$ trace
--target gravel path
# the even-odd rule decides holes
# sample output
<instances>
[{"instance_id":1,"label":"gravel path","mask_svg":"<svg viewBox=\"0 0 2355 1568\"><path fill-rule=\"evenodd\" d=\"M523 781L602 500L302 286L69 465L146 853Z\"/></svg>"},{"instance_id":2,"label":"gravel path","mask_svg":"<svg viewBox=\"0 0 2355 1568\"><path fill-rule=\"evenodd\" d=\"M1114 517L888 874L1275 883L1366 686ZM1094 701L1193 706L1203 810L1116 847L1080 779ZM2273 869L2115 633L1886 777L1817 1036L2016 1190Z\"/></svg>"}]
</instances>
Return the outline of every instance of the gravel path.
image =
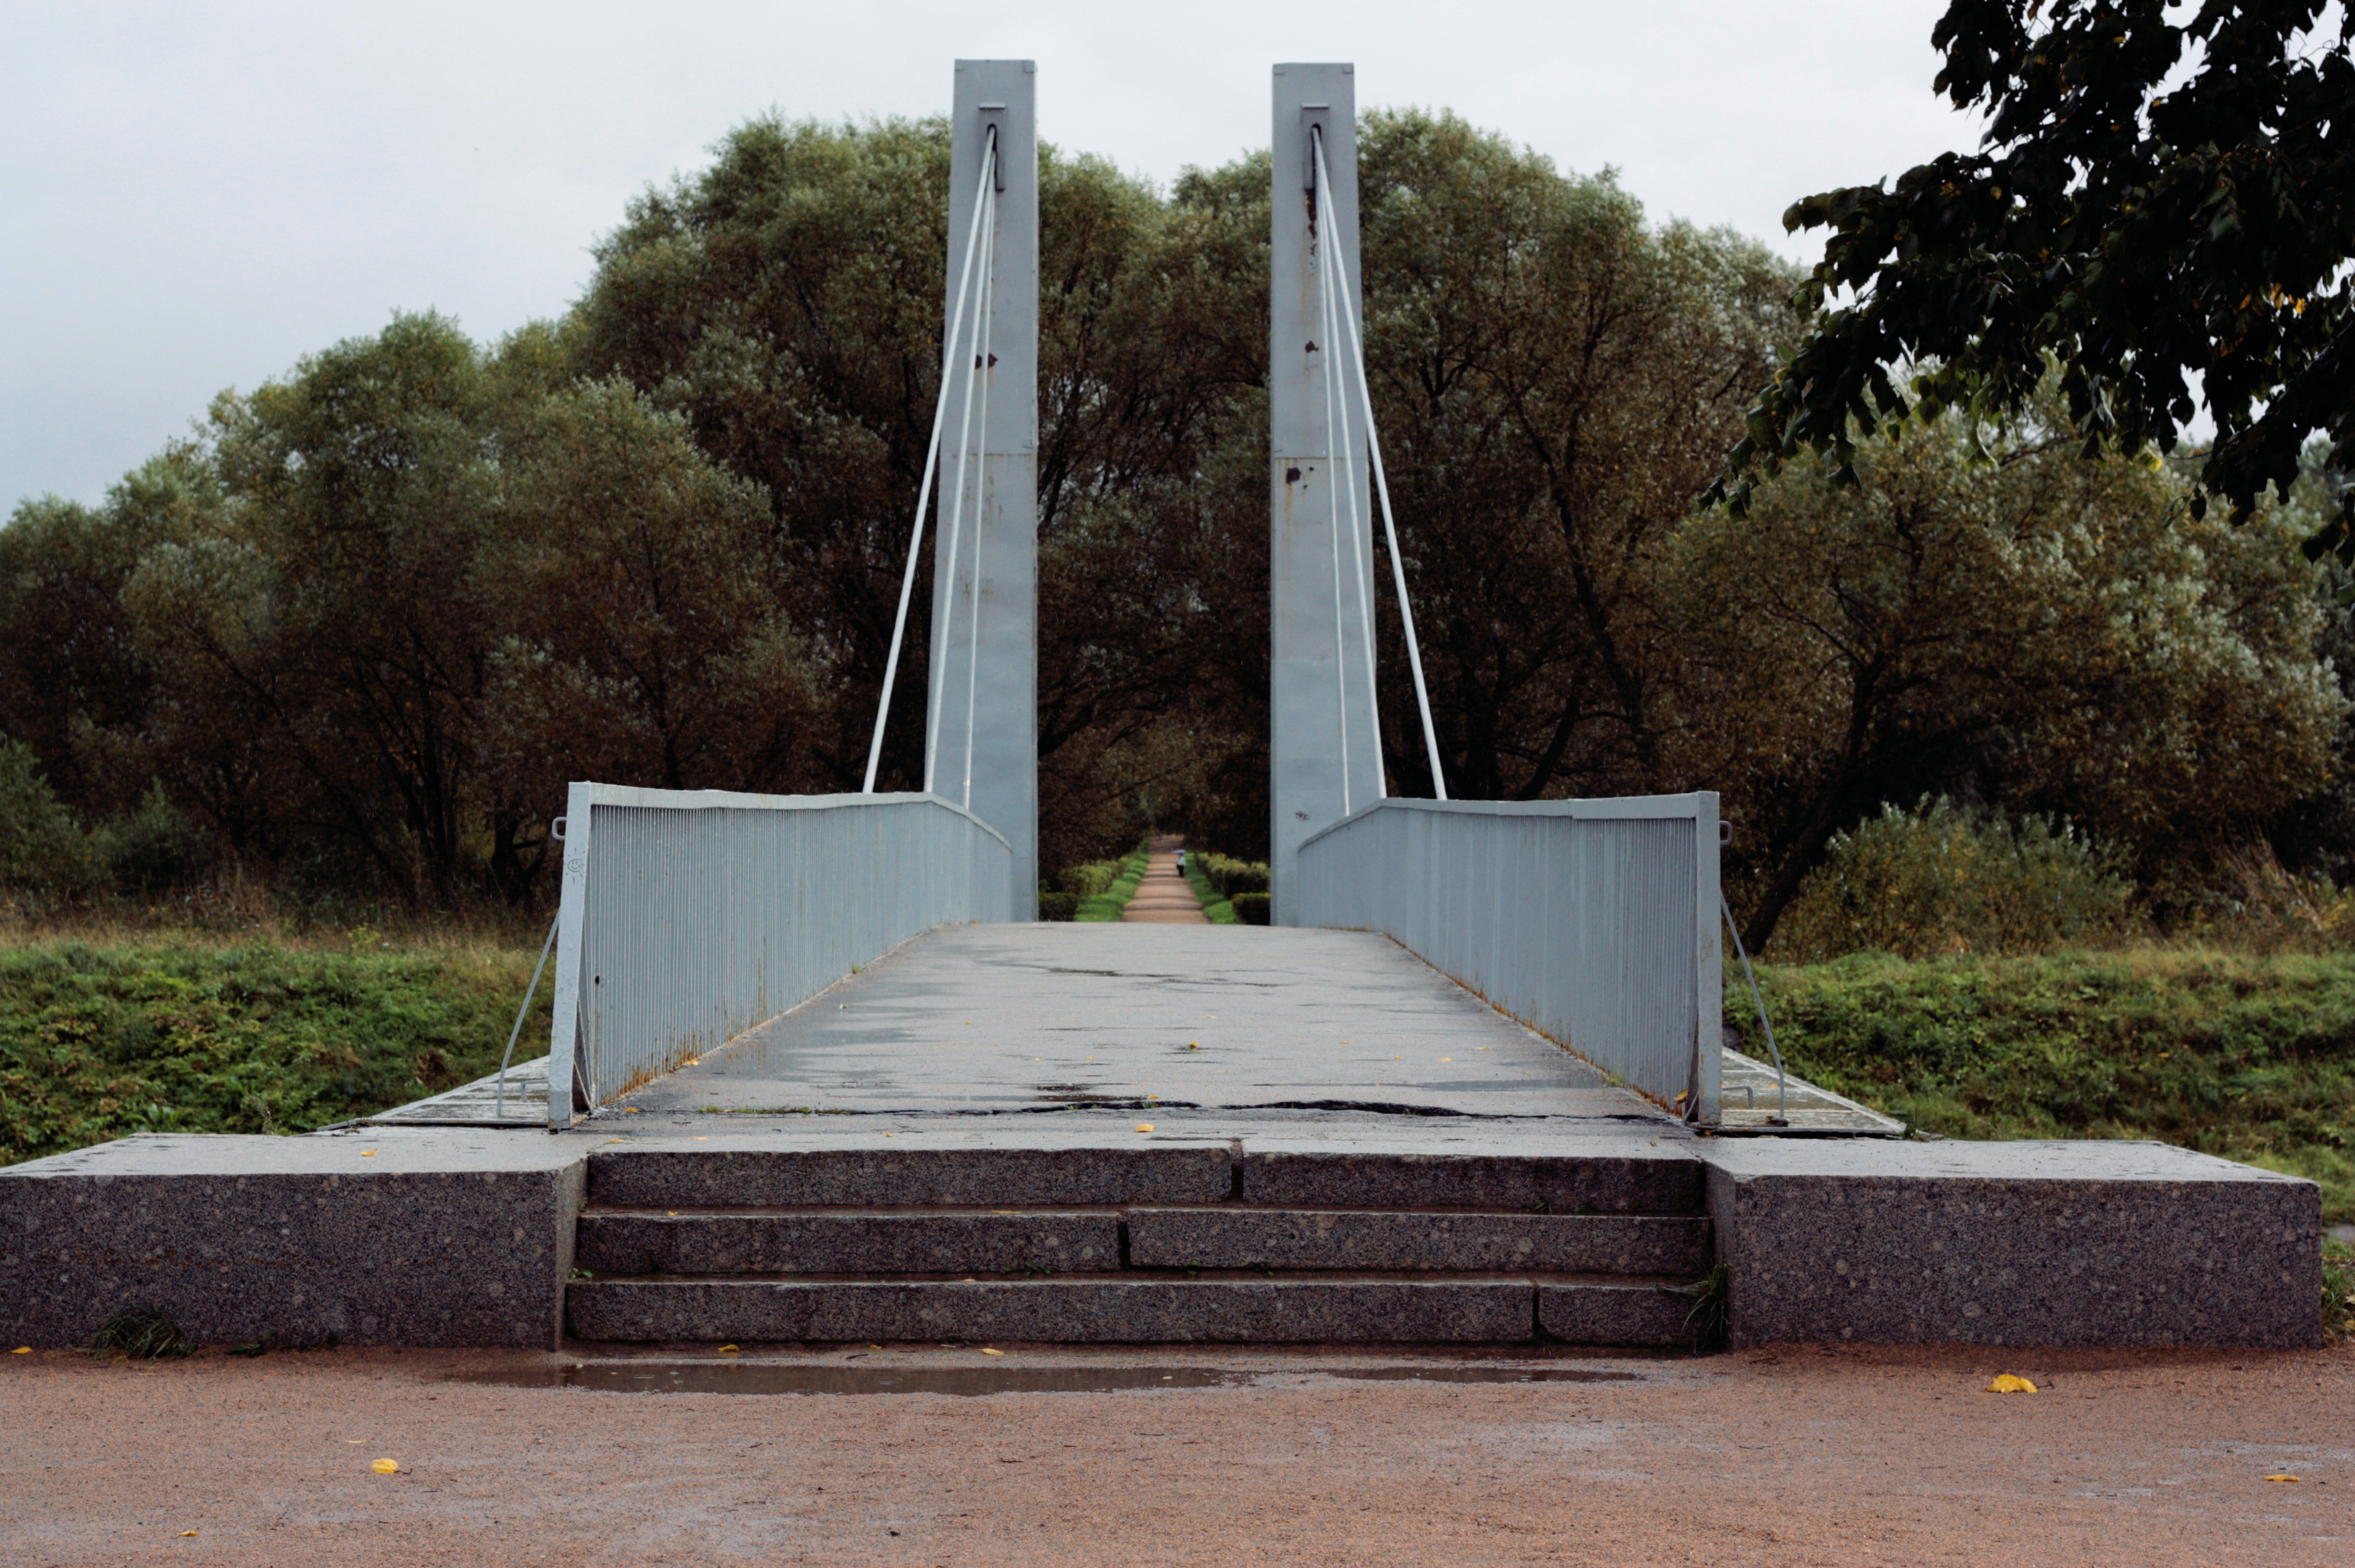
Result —
<instances>
[{"instance_id":1,"label":"gravel path","mask_svg":"<svg viewBox=\"0 0 2355 1568\"><path fill-rule=\"evenodd\" d=\"M1191 885L1178 869L1174 850L1156 848L1150 855L1146 870L1135 894L1122 911L1123 923L1209 924L1209 921Z\"/></svg>"},{"instance_id":2,"label":"gravel path","mask_svg":"<svg viewBox=\"0 0 2355 1568\"><path fill-rule=\"evenodd\" d=\"M1108 1365L1252 1371L1251 1385L1148 1392L796 1397L611 1393L448 1381L453 1373L530 1372L565 1359L525 1353L334 1351L101 1366L61 1351L0 1359L0 1563L394 1564L398 1563L1437 1564L2341 1564L2355 1560L2355 1350L2287 1354L1786 1349L1690 1360L1563 1359L1551 1366L1637 1374L1620 1381L1497 1384L1348 1381L1334 1371L1418 1359L1195 1349L1112 1354L965 1349L875 1352L859 1348L781 1356L796 1364L987 1368ZM2001 1371L2029 1375L2044 1392L2004 1397L1980 1392Z\"/></svg>"}]
</instances>

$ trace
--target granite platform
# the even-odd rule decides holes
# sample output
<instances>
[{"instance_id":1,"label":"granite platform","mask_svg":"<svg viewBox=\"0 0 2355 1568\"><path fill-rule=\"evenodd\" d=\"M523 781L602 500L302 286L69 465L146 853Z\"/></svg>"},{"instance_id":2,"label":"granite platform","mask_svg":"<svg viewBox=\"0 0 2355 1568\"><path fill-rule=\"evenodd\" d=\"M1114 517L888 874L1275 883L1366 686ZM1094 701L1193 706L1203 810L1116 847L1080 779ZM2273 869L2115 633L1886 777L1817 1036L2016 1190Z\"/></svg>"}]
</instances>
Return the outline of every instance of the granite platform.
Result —
<instances>
[{"instance_id":1,"label":"granite platform","mask_svg":"<svg viewBox=\"0 0 2355 1568\"><path fill-rule=\"evenodd\" d=\"M1071 1268L1088 1249L1144 1250L1143 1267L1401 1270L1400 1279L1273 1279L1280 1303L1243 1280L1001 1280L991 1287L1053 1286L1029 1321L1101 1336L1123 1311L1199 1339L1220 1311L1282 1328L1364 1323L1392 1300L1398 1325L1447 1338L1509 1321L1528 1334L1653 1343L1678 1297L1555 1269L1689 1272L1711 1255L1729 1266L1734 1340L2307 1346L2318 1337L2319 1192L2314 1184L2152 1144L1983 1144L1708 1135L1668 1117L1384 940L1363 933L1106 924L944 928L916 940L805 1005L556 1134L508 1115L483 1126L475 1085L380 1122L300 1138L145 1136L0 1170L0 1339L38 1345L82 1344L114 1312L159 1306L201 1340L451 1345L542 1345L573 1324L698 1310L621 1281L575 1279L577 1244L677 1275L887 1256L953 1270ZM920 1323L948 1300L987 1315L1021 1297L925 1289L806 1293L813 1281L737 1278L698 1294L773 1324ZM686 1211L763 1210L702 1226L690 1243L663 1222ZM1841 1108L1829 1095L1806 1108L1833 1132ZM527 1109L546 1079L517 1064Z\"/></svg>"},{"instance_id":2,"label":"granite platform","mask_svg":"<svg viewBox=\"0 0 2355 1568\"><path fill-rule=\"evenodd\" d=\"M659 1176L729 1172L709 1197L741 1202L747 1175L782 1201L974 1199L1062 1231L1062 1246L1102 1249L1121 1213L1144 1263L1313 1264L1318 1230L1376 1247L1384 1230L1469 1271L1492 1266L1500 1233L1572 1241L1587 1220L1585 1264L1636 1271L1693 1263L1693 1232L1646 1216L1619 1237L1604 1203L1580 1216L1550 1204L1548 1175L1597 1161L1567 1192L1669 1205L1689 1190L1730 1272L1733 1341L2301 1347L2318 1343L2319 1190L2311 1183L2158 1145L2121 1142L1989 1144L1700 1137L1668 1124L1573 1138L1551 1123L1225 1123L1210 1136L1135 1129L1130 1117L1092 1113L1048 1128L995 1118L950 1129L919 1118L794 1118L800 1125L708 1135L687 1126L585 1126L570 1134L389 1126L303 1137L141 1136L0 1171L0 1339L49 1347L82 1343L113 1312L161 1306L200 1340L444 1345L549 1344L571 1281L577 1333L613 1303L572 1276L593 1161L602 1192L678 1200ZM1049 1267L1057 1253L1023 1253L1020 1225L969 1202L956 1218L869 1214L947 1248L934 1267ZM1546 1285L1541 1264L1527 1256L1537 1332L1580 1340L1655 1331L1658 1292L1609 1298ZM1071 1323L1135 1302L1200 1339L1208 1303L1248 1295L1092 1295L1061 1280ZM1447 1323L1446 1339L1499 1311L1493 1283L1465 1296L1400 1295L1401 1324ZM862 1307L764 1305L758 1321L833 1323L832 1313L917 1313L905 1291ZM1359 1312L1367 1300L1299 1291L1293 1327ZM642 1226L614 1230L608 1269L660 1244ZM805 1218L808 1233L847 1236L839 1207ZM1531 1216L1516 1233L1463 1206ZM1401 1203L1447 1196L1419 1227ZM1293 1209L1271 1239L1255 1214ZM1406 1188L1400 1168L1427 1173L1441 1186ZM709 1255L669 1259L683 1273L712 1265ZM739 1251L730 1266L759 1267L759 1253Z\"/></svg>"}]
</instances>

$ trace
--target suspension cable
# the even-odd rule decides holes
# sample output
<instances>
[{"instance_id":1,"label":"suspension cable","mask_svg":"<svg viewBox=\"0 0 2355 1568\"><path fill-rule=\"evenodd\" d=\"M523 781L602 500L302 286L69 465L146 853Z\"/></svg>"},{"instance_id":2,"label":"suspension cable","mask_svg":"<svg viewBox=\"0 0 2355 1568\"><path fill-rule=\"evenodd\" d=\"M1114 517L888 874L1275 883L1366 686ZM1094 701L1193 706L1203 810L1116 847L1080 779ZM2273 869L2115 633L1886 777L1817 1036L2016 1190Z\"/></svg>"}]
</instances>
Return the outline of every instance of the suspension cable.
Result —
<instances>
[{"instance_id":1,"label":"suspension cable","mask_svg":"<svg viewBox=\"0 0 2355 1568\"><path fill-rule=\"evenodd\" d=\"M968 687L962 805L971 810L977 691L978 638L980 625L981 560L985 516L988 405L992 379L987 359L994 314L994 289L983 296L979 336L981 352L971 373L981 383L977 432L976 472L975 482L972 572L970 579ZM986 193L989 205L985 240L986 251L994 261L997 215L995 182Z\"/></svg>"},{"instance_id":2,"label":"suspension cable","mask_svg":"<svg viewBox=\"0 0 2355 1568\"><path fill-rule=\"evenodd\" d=\"M1373 410L1362 342L1354 313L1347 307L1350 296L1346 271L1336 242L1332 263L1342 276L1343 322L1349 335L1351 357L1357 369L1375 482L1393 570L1394 581L1436 799L1449 800L1441 763L1435 731L1411 605ZM1329 185L1321 136L1314 140L1320 183Z\"/></svg>"},{"instance_id":3,"label":"suspension cable","mask_svg":"<svg viewBox=\"0 0 2355 1568\"><path fill-rule=\"evenodd\" d=\"M977 191L949 329L944 341L943 374L924 462L908 558L903 578L862 793L874 794L888 716L920 554L920 548L939 453L950 382L948 372L962 324L979 240L982 191ZM981 187L991 188L996 132L993 126L989 132L990 158L986 158Z\"/></svg>"},{"instance_id":4,"label":"suspension cable","mask_svg":"<svg viewBox=\"0 0 2355 1568\"><path fill-rule=\"evenodd\" d=\"M1339 270L1337 232L1330 222L1323 222L1319 257L1319 294L1324 305L1328 431L1338 431L1334 445L1339 455L1341 487L1347 491L1349 526L1349 557L1357 585L1365 665L1366 694L1377 766L1379 792L1385 794L1380 742L1381 731L1376 660L1375 632L1363 546L1366 541L1365 524L1359 513L1346 386L1348 366L1340 355L1337 318L1348 314L1345 278ZM1320 219L1329 206L1329 182L1324 170L1322 127L1311 127L1312 141L1317 155ZM1336 517L1337 571L1340 539ZM1349 795L1345 784L1345 816ZM1337 639L1338 643L1338 607L1337 603ZM1346 716L1346 693L1341 705Z\"/></svg>"},{"instance_id":5,"label":"suspension cable","mask_svg":"<svg viewBox=\"0 0 2355 1568\"><path fill-rule=\"evenodd\" d=\"M954 568L962 542L961 531L969 459L973 443L973 409L975 378L969 369L965 376L957 459L956 492L950 511L950 524L943 560L951 576L942 593L943 623L933 628L934 656L929 700L925 768L925 793L936 793L938 735L946 687L945 661L938 653L946 649L954 621ZM986 222L995 187L996 133L993 127L986 146L983 176L976 200L976 222ZM961 364L970 367L982 354L982 309L975 310L974 329ZM994 286L994 256L984 251L978 299L986 303Z\"/></svg>"},{"instance_id":6,"label":"suspension cable","mask_svg":"<svg viewBox=\"0 0 2355 1568\"><path fill-rule=\"evenodd\" d=\"M1321 318L1319 328L1325 342L1322 368L1329 464L1347 475L1347 436L1336 421L1345 418L1335 381L1337 361L1333 302L1320 255L1331 243L1329 186L1320 177L1315 193L1316 240L1320 250L1319 297ZM1332 547L1336 651L1337 712L1344 816L1353 810L1346 678L1348 659L1342 600L1340 490L1348 485L1329 472L1327 476Z\"/></svg>"}]
</instances>

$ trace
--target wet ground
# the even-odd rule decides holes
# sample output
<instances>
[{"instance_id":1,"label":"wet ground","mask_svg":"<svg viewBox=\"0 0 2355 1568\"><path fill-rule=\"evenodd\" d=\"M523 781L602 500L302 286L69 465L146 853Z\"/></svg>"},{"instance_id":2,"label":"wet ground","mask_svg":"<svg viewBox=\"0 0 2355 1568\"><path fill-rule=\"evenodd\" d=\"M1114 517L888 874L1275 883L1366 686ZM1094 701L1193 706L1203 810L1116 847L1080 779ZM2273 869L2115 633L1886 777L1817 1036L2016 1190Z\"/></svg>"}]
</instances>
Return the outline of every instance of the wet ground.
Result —
<instances>
[{"instance_id":1,"label":"wet ground","mask_svg":"<svg viewBox=\"0 0 2355 1568\"><path fill-rule=\"evenodd\" d=\"M1791 1348L1710 1358L1278 1352L1170 1347L1128 1353L971 1345L617 1356L335 1350L104 1366L62 1351L0 1358L0 1563L10 1564L2340 1564L2355 1560L2355 1352L1893 1351ZM1999 1371L2030 1377L2038 1394L1985 1392ZM741 1397L754 1383L789 1396Z\"/></svg>"},{"instance_id":2,"label":"wet ground","mask_svg":"<svg viewBox=\"0 0 2355 1568\"><path fill-rule=\"evenodd\" d=\"M942 927L909 943L811 1001L624 1099L648 1115L807 1108L815 1113L1011 1111L1095 1103L1248 1106L1345 1103L1497 1115L1608 1118L1657 1114L1558 1046L1506 1018L1386 938L1369 933L1234 926L1035 923Z\"/></svg>"}]
</instances>

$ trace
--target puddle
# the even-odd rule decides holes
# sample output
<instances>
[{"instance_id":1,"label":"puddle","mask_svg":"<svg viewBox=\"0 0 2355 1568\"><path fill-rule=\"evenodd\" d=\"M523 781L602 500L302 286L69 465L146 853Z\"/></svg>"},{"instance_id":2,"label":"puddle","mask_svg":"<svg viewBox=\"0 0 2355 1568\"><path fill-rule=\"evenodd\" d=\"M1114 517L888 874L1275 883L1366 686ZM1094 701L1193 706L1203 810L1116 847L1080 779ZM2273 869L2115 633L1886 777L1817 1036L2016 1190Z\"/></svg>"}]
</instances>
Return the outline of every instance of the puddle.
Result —
<instances>
[{"instance_id":1,"label":"puddle","mask_svg":"<svg viewBox=\"0 0 2355 1568\"><path fill-rule=\"evenodd\" d=\"M1261 1372L1203 1369L1047 1367L875 1367L722 1361L590 1363L461 1376L451 1381L510 1387L585 1389L602 1392L794 1395L933 1394L962 1396L1048 1392L1099 1393L1114 1392L1241 1387L1270 1377L1315 1376L1344 1380L1481 1383L1643 1381L1639 1373L1574 1369L1478 1367L1393 1367Z\"/></svg>"}]
</instances>

